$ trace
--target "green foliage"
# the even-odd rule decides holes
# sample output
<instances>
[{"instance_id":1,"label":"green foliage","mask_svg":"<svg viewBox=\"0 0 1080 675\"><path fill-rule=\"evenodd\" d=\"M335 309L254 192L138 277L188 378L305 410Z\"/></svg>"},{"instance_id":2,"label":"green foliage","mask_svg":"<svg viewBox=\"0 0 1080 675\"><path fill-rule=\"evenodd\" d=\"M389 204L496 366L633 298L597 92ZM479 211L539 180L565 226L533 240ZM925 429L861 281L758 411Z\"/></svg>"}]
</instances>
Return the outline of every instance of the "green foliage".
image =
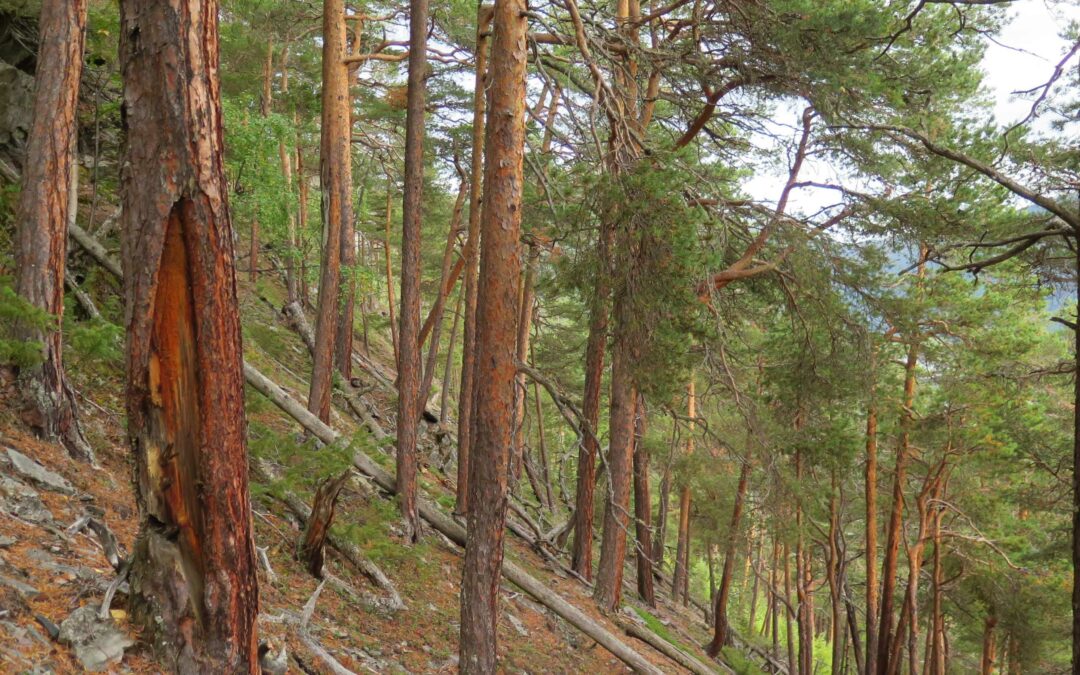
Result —
<instances>
[{"instance_id":1,"label":"green foliage","mask_svg":"<svg viewBox=\"0 0 1080 675\"><path fill-rule=\"evenodd\" d=\"M10 364L20 367L31 367L41 363L43 358L41 342L23 338L24 331L41 332L55 330L57 326L56 317L30 303L16 293L10 276L0 276L0 363Z\"/></svg>"},{"instance_id":2,"label":"green foliage","mask_svg":"<svg viewBox=\"0 0 1080 675\"><path fill-rule=\"evenodd\" d=\"M625 335L635 351L634 372L639 388L649 397L664 400L672 396L685 379L689 349L695 335L704 331L700 316L702 306L694 291L707 267L698 239L704 212L688 205L680 190L692 177L668 156L657 156L651 161L640 162L632 169L600 182L597 218L615 228L615 248L612 255L612 296L625 302L623 313L614 315L614 333ZM597 268L596 274L607 273Z\"/></svg>"}]
</instances>

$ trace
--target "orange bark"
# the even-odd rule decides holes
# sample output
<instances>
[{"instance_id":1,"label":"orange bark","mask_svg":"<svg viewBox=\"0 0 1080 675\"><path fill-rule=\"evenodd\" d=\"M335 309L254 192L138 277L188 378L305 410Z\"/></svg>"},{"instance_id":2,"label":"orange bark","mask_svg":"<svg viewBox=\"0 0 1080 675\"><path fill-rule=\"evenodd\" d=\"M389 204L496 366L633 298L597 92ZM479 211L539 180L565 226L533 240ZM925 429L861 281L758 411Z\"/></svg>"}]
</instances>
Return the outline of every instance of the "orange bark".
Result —
<instances>
[{"instance_id":1,"label":"orange bark","mask_svg":"<svg viewBox=\"0 0 1080 675\"><path fill-rule=\"evenodd\" d=\"M224 174L218 67L217 3L199 1L123 0L120 44L128 138L121 176L125 246L125 297L127 308L127 429L133 450L140 529L132 559L133 618L145 628L152 644L181 672L258 672L256 649L257 582L248 490L241 343L233 245ZM180 68L175 61L177 53L185 56Z\"/></svg>"}]
</instances>

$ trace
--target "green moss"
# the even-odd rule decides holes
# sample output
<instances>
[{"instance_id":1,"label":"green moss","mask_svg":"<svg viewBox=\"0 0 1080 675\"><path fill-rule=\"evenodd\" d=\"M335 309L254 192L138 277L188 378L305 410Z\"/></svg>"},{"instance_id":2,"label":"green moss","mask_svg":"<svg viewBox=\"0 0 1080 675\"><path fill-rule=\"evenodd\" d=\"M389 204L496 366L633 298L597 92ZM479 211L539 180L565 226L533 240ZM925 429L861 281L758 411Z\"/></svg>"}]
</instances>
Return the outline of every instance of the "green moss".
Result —
<instances>
[{"instance_id":1,"label":"green moss","mask_svg":"<svg viewBox=\"0 0 1080 675\"><path fill-rule=\"evenodd\" d=\"M764 671L762 670L741 652L733 647L725 647L722 651L722 657L725 663L738 675L764 675Z\"/></svg>"},{"instance_id":2,"label":"green moss","mask_svg":"<svg viewBox=\"0 0 1080 675\"><path fill-rule=\"evenodd\" d=\"M271 357L281 360L287 357L289 348L287 343L280 334L280 330L272 325L248 320L243 327L245 341L253 342Z\"/></svg>"}]
</instances>

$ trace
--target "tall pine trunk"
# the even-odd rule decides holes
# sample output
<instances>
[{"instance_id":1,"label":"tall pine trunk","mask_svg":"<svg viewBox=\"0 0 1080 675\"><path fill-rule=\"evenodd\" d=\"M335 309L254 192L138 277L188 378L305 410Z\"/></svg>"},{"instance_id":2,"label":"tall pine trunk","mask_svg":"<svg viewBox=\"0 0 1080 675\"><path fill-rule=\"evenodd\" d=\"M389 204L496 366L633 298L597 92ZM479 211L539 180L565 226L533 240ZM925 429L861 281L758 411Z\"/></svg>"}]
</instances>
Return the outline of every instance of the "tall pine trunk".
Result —
<instances>
[{"instance_id":1,"label":"tall pine trunk","mask_svg":"<svg viewBox=\"0 0 1080 675\"><path fill-rule=\"evenodd\" d=\"M398 326L396 319L396 305L392 269L391 237L393 188L393 182L389 173L386 177L386 195L384 225L384 241L383 246L385 266L385 274L387 290L387 308L390 324L390 329L395 360L397 363L399 351Z\"/></svg>"},{"instance_id":2,"label":"tall pine trunk","mask_svg":"<svg viewBox=\"0 0 1080 675\"><path fill-rule=\"evenodd\" d=\"M539 247L532 242L527 248L520 294L516 337L517 359L523 363L528 361L530 336L535 302L535 284L539 254ZM526 393L526 383L525 374L519 372L516 378L514 390L514 410L515 438L511 449L510 470L511 481L519 481L524 461ZM536 493L538 499L542 504L544 500L541 493Z\"/></svg>"},{"instance_id":3,"label":"tall pine trunk","mask_svg":"<svg viewBox=\"0 0 1080 675\"><path fill-rule=\"evenodd\" d=\"M50 441L61 441L71 456L93 463L94 455L80 428L74 394L66 380L62 357L62 336L60 328L64 306L64 276L67 253L67 230L73 204L77 203L70 193L77 189L76 143L77 127L76 111L82 70L87 8L86 0L44 0L39 20L40 44L36 71L32 122L27 145L22 187L16 213L15 253L17 269L15 290L23 299L54 317L55 324L45 329L23 327L22 338L41 343L41 363L19 370L22 417L37 434Z\"/></svg>"},{"instance_id":4,"label":"tall pine trunk","mask_svg":"<svg viewBox=\"0 0 1080 675\"><path fill-rule=\"evenodd\" d=\"M407 538L416 541L419 536L419 519L416 500L417 440L422 403L420 399L421 361L419 337L420 319L421 242L424 170L423 140L426 91L428 0L410 0L410 32L408 65L402 225L400 304L398 338L397 384L398 404L396 482L398 501Z\"/></svg>"},{"instance_id":5,"label":"tall pine trunk","mask_svg":"<svg viewBox=\"0 0 1080 675\"><path fill-rule=\"evenodd\" d=\"M804 543L804 515L801 499L796 494L795 515L796 541L795 559L797 607L798 669L799 675L811 675L813 660L813 610L809 576L810 556ZM796 484L801 483L803 475L803 459L801 450L796 449L795 462ZM796 420L796 432L801 428L801 414Z\"/></svg>"},{"instance_id":6,"label":"tall pine trunk","mask_svg":"<svg viewBox=\"0 0 1080 675\"><path fill-rule=\"evenodd\" d=\"M524 0L498 0L494 8L490 108L487 119L484 182L485 203L481 222L482 248L477 317L473 460L469 465L468 535L463 570L460 631L460 670L467 675L496 672L496 635L505 514L507 505L507 450L512 440L513 389L516 372L514 319L517 307L516 282L520 269L521 206L523 183L527 11Z\"/></svg>"},{"instance_id":7,"label":"tall pine trunk","mask_svg":"<svg viewBox=\"0 0 1080 675\"><path fill-rule=\"evenodd\" d=\"M355 301L356 289L354 268L357 262L356 231L353 218L356 214L343 222L340 240L340 269L342 274L339 291L338 316L334 344L336 369L346 382L352 379L353 346L355 315ZM367 181L365 176L361 181Z\"/></svg>"},{"instance_id":8,"label":"tall pine trunk","mask_svg":"<svg viewBox=\"0 0 1080 675\"><path fill-rule=\"evenodd\" d=\"M672 581L672 597L677 602L682 598L683 605L687 604L689 582L688 578L689 552L689 521L691 505L691 493L689 485L684 482L680 492L679 525L677 537L676 556ZM692 377L688 386L688 402L687 406L690 434L687 441L686 452L687 458L694 454L694 440L693 436L694 422L696 415L696 402L695 383Z\"/></svg>"},{"instance_id":9,"label":"tall pine trunk","mask_svg":"<svg viewBox=\"0 0 1080 675\"><path fill-rule=\"evenodd\" d=\"M635 528L637 546L637 583L638 593L642 600L650 606L656 606L652 563L653 559L651 533L651 504L649 484L649 455L644 443L647 421L644 397L639 395L638 407L635 423L635 431L633 461Z\"/></svg>"},{"instance_id":10,"label":"tall pine trunk","mask_svg":"<svg viewBox=\"0 0 1080 675\"><path fill-rule=\"evenodd\" d=\"M725 554L719 591L716 595L713 617L714 625L714 637L707 649L709 655L715 658L723 648L731 643L730 625L727 614L727 609L734 573L734 566L737 549L738 533L740 525L745 497L748 488L751 466L749 460L744 460L741 466L725 548Z\"/></svg>"},{"instance_id":11,"label":"tall pine trunk","mask_svg":"<svg viewBox=\"0 0 1080 675\"><path fill-rule=\"evenodd\" d=\"M241 341L233 246L224 173L218 66L218 3L204 0L125 0L121 4L120 52L127 137L122 174L127 355L127 429L135 457L135 484L141 524L131 563L132 615L144 627L156 650L179 672L258 672L256 649L257 582L248 490Z\"/></svg>"},{"instance_id":12,"label":"tall pine trunk","mask_svg":"<svg viewBox=\"0 0 1080 675\"><path fill-rule=\"evenodd\" d=\"M485 129L488 32L492 18L492 8L487 5L479 5L477 13L476 45L475 52L473 116L469 201L469 216L464 254L465 262L465 307L462 352L461 380L458 401L458 456L455 513L463 516L468 510L468 485L475 383L476 327L480 242L481 202Z\"/></svg>"},{"instance_id":13,"label":"tall pine trunk","mask_svg":"<svg viewBox=\"0 0 1080 675\"><path fill-rule=\"evenodd\" d=\"M878 533L877 514L877 403L872 399L868 407L866 429L865 504L866 527L865 544L866 588L866 658L865 675L875 675L877 668L877 628L878 594L877 541Z\"/></svg>"},{"instance_id":14,"label":"tall pine trunk","mask_svg":"<svg viewBox=\"0 0 1080 675\"><path fill-rule=\"evenodd\" d=\"M614 228L605 223L601 227L597 248L597 261L593 295L590 306L590 319L585 358L585 378L582 411L584 422L593 433L587 433L579 448L572 551L572 569L588 581L592 579L593 526L595 506L596 465L599 446L597 437L609 316L609 298L611 291L609 258L614 236Z\"/></svg>"},{"instance_id":15,"label":"tall pine trunk","mask_svg":"<svg viewBox=\"0 0 1080 675\"><path fill-rule=\"evenodd\" d=\"M615 339L613 344L609 420L609 448L607 456L607 471L610 489L604 511L600 558L593 595L602 610L615 611L620 604L625 557L632 462L634 414L637 403L637 391L632 370L635 352L631 332L630 299L624 289L614 299Z\"/></svg>"},{"instance_id":16,"label":"tall pine trunk","mask_svg":"<svg viewBox=\"0 0 1080 675\"><path fill-rule=\"evenodd\" d=\"M339 312L341 246L343 230L352 219L351 198L351 109L348 66L343 61L346 55L346 32L344 0L323 0L322 115L320 166L323 228L322 250L313 364L308 409L325 423L329 422L332 388L332 374Z\"/></svg>"},{"instance_id":17,"label":"tall pine trunk","mask_svg":"<svg viewBox=\"0 0 1080 675\"><path fill-rule=\"evenodd\" d=\"M1074 330L1074 429L1072 486L1073 498L1072 521L1072 563L1073 567L1072 602L1072 668L1074 673L1080 672L1080 330ZM1078 251L1075 262L1077 287L1076 296L1078 311L1080 313L1080 251Z\"/></svg>"},{"instance_id":18,"label":"tall pine trunk","mask_svg":"<svg viewBox=\"0 0 1080 675\"><path fill-rule=\"evenodd\" d=\"M894 472L892 502L889 521L887 525L886 539L882 569L882 588L880 605L877 662L877 672L881 675L887 675L889 668L894 639L899 639L899 635L894 635L893 614L894 616L898 560L900 544L903 528L904 487L906 483L907 467L909 461L911 414L915 390L915 378L918 356L918 343L912 343L908 349L905 366L904 392L900 426L900 435Z\"/></svg>"}]
</instances>

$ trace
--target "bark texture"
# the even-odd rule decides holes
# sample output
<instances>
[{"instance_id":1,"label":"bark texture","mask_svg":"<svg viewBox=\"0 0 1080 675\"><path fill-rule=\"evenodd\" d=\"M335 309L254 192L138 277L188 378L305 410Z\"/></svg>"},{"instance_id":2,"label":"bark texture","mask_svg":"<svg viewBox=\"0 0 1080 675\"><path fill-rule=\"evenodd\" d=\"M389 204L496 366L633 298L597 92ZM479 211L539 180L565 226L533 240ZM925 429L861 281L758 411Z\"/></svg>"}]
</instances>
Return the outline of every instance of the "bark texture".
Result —
<instances>
[{"instance_id":1,"label":"bark texture","mask_svg":"<svg viewBox=\"0 0 1080 675\"><path fill-rule=\"evenodd\" d=\"M417 439L421 408L420 391L422 373L419 335L420 325L421 230L424 169L423 148L426 89L428 0L410 0L410 31L408 66L402 227L400 305L398 334L399 342L397 367L398 411L397 438L397 465L398 500L407 537L415 541L419 535L419 518L416 505Z\"/></svg>"},{"instance_id":2,"label":"bark texture","mask_svg":"<svg viewBox=\"0 0 1080 675\"><path fill-rule=\"evenodd\" d=\"M655 601L651 521L651 505L649 479L649 455L644 443L647 421L644 397L639 397L635 426L633 462L634 488L635 530L637 545L637 586L639 597L650 606L655 606Z\"/></svg>"},{"instance_id":3,"label":"bark texture","mask_svg":"<svg viewBox=\"0 0 1080 675\"><path fill-rule=\"evenodd\" d=\"M878 532L877 519L877 410L876 403L871 402L867 415L866 440L865 496L866 504L866 671L866 675L875 675L877 666L877 628L878 594L877 541Z\"/></svg>"},{"instance_id":4,"label":"bark texture","mask_svg":"<svg viewBox=\"0 0 1080 675\"><path fill-rule=\"evenodd\" d=\"M306 523L304 533L297 549L297 557L314 577L319 579L323 578L324 547L330 532L338 497L351 473L347 470L338 476L324 479L317 488L310 513Z\"/></svg>"},{"instance_id":5,"label":"bark texture","mask_svg":"<svg viewBox=\"0 0 1080 675\"><path fill-rule=\"evenodd\" d=\"M248 490L241 342L232 234L223 169L218 57L217 3L210 1L125 0L121 5L120 49L127 137L122 175L124 269L127 335L127 429L135 457L135 479L141 529L134 548L131 575L133 616L144 626L157 651L179 672L258 672L256 649L257 584Z\"/></svg>"},{"instance_id":6,"label":"bark texture","mask_svg":"<svg viewBox=\"0 0 1080 675\"><path fill-rule=\"evenodd\" d=\"M342 235L346 223L351 223L351 123L348 67L343 61L347 53L344 0L325 0L323 7L322 102L320 169L323 227L322 251L315 336L315 349L308 406L323 422L329 421L335 346L339 313L340 274Z\"/></svg>"},{"instance_id":7,"label":"bark texture","mask_svg":"<svg viewBox=\"0 0 1080 675\"><path fill-rule=\"evenodd\" d=\"M633 421L637 398L631 363L633 349L624 343L613 349L610 410L609 415L609 451L607 457L607 472L609 479L608 499L605 505L600 559L593 596L602 610L615 611L620 605L629 515L630 475L632 468L633 440ZM614 312L619 322L627 321L628 299L624 296L616 301ZM628 341L632 339L628 332L616 329L616 340Z\"/></svg>"},{"instance_id":8,"label":"bark texture","mask_svg":"<svg viewBox=\"0 0 1080 675\"><path fill-rule=\"evenodd\" d=\"M689 485L683 484L680 493L679 526L677 537L676 557L672 581L672 597L677 603L681 597L683 605L687 604L688 599L689 527L689 518L691 506L691 494ZM696 402L695 381L691 379L688 386L688 402L687 409L690 420L690 435L687 440L686 455L690 456L694 454L693 421L696 415Z\"/></svg>"},{"instance_id":9,"label":"bark texture","mask_svg":"<svg viewBox=\"0 0 1080 675\"><path fill-rule=\"evenodd\" d=\"M488 34L492 18L491 6L482 5L478 8L475 61L475 77L469 201L469 216L464 254L465 262L465 301L461 377L458 405L458 456L455 512L463 516L468 510L470 452L472 435L472 414L474 402L474 377L476 346L476 323L478 290L481 202L485 129Z\"/></svg>"},{"instance_id":10,"label":"bark texture","mask_svg":"<svg viewBox=\"0 0 1080 675\"><path fill-rule=\"evenodd\" d=\"M93 453L79 426L74 395L64 376L60 325L62 321L68 222L73 219L72 206L76 201L70 193L77 185L75 156L77 127L76 111L82 66L87 10L86 0L44 0L39 20L40 42L36 72L32 122L29 133L22 185L16 215L15 251L17 271L14 290L29 303L55 317L54 325L44 330L24 327L21 332L25 339L41 343L41 364L22 368L19 375L22 417L41 438L62 442L72 457L93 462Z\"/></svg>"},{"instance_id":11,"label":"bark texture","mask_svg":"<svg viewBox=\"0 0 1080 675\"><path fill-rule=\"evenodd\" d=\"M516 372L514 318L517 307L516 282L520 269L520 242L523 175L527 19L525 0L500 0L494 8L490 106L487 119L484 182L485 204L481 220L482 250L476 325L475 407L469 481L468 538L464 563L461 604L460 663L461 673L491 673L496 671L496 634L500 571L502 566L504 521L507 505L507 450L512 440L513 389Z\"/></svg>"},{"instance_id":12,"label":"bark texture","mask_svg":"<svg viewBox=\"0 0 1080 675\"><path fill-rule=\"evenodd\" d=\"M727 614L727 606L734 575L734 566L737 547L738 535L746 492L748 488L751 466L748 461L743 461L741 468L727 538L723 568L719 590L716 595L713 618L714 622L714 637L707 650L709 656L716 657L724 646L731 644L731 629Z\"/></svg>"}]
</instances>

